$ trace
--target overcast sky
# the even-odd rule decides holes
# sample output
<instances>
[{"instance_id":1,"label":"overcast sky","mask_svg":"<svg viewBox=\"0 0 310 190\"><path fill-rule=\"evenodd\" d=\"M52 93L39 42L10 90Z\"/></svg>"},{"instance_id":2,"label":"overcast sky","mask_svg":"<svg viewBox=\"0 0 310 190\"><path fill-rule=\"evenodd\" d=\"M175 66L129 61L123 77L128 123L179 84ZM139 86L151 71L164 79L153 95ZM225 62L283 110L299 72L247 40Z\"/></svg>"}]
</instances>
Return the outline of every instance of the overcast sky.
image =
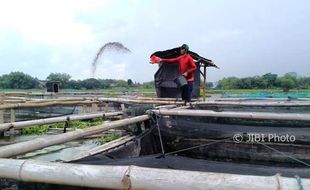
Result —
<instances>
[{"instance_id":1,"label":"overcast sky","mask_svg":"<svg viewBox=\"0 0 310 190\"><path fill-rule=\"evenodd\" d=\"M302 76L310 76L310 0L207 0L188 1L176 0L115 0L111 1L99 0L0 0L0 75L9 73L13 71L21 71L43 80L52 72L68 73L75 79L91 78L91 63L99 48L107 42L120 42L131 50L132 54L123 54L115 52L107 52L99 60L95 78L130 79L141 82L153 80L153 76L157 69L156 65L149 64L149 55L156 51L173 48L185 43L189 44L191 50L214 61L221 69L208 68L208 81L216 81L224 77L233 76L241 77L259 75L271 72L281 75L288 72L296 72Z\"/></svg>"}]
</instances>

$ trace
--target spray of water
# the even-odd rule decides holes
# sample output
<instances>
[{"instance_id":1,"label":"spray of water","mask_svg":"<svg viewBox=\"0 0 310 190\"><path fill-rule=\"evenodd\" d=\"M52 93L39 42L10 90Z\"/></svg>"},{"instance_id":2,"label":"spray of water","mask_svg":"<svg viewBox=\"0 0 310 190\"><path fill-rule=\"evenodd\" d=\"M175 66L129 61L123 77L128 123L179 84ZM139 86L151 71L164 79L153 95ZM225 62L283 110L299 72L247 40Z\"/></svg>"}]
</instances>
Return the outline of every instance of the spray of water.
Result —
<instances>
[{"instance_id":1,"label":"spray of water","mask_svg":"<svg viewBox=\"0 0 310 190\"><path fill-rule=\"evenodd\" d=\"M119 42L110 42L105 44L99 49L99 50L96 55L92 62L92 77L94 77L97 67L98 63L98 59L107 51L113 50L122 53L130 53L131 51L121 43Z\"/></svg>"}]
</instances>

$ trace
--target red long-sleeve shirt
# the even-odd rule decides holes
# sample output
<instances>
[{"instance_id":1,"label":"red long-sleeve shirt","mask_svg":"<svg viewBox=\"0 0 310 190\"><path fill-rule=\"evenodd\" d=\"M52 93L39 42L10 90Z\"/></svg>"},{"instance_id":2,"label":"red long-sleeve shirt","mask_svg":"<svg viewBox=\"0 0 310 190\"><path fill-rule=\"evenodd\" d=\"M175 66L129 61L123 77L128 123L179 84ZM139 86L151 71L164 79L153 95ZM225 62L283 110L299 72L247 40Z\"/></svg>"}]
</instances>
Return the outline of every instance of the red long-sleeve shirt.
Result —
<instances>
[{"instance_id":1,"label":"red long-sleeve shirt","mask_svg":"<svg viewBox=\"0 0 310 190\"><path fill-rule=\"evenodd\" d=\"M166 59L162 59L162 62L171 63L175 63L176 61L179 65L179 68L180 74L184 74L186 72L189 74L186 76L186 80L189 81L193 81L194 79L193 74L194 72L197 68L195 63L194 62L193 58L188 54L186 55L182 55L176 58Z\"/></svg>"}]
</instances>

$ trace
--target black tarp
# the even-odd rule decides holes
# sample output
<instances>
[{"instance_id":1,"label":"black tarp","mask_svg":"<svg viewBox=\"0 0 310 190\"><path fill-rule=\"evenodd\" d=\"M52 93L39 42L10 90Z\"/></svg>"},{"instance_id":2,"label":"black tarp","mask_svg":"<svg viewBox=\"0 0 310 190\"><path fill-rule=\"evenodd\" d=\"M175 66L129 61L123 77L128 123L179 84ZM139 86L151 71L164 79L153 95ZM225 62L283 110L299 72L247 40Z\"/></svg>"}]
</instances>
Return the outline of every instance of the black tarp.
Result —
<instances>
[{"instance_id":1,"label":"black tarp","mask_svg":"<svg viewBox=\"0 0 310 190\"><path fill-rule=\"evenodd\" d=\"M181 98L181 90L174 81L179 75L179 67L177 63L173 63L169 64L161 63L158 70L154 76L156 92L158 97L167 98ZM200 96L200 66L213 67L219 68L213 63L212 60L202 57L195 52L189 51L189 54L192 56L196 63L197 69L194 74L194 78L195 78L193 86L193 90L192 97L195 98ZM155 55L161 58L174 58L180 56L180 48L178 47L172 49L161 51L154 52L151 56Z\"/></svg>"}]
</instances>

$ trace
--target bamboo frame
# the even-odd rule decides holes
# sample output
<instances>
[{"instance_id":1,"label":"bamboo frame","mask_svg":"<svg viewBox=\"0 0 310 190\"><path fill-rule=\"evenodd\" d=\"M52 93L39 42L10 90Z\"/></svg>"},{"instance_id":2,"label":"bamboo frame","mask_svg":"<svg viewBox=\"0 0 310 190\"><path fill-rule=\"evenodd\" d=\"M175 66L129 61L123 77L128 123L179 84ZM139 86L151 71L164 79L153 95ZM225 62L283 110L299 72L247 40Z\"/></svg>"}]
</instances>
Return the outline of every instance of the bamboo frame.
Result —
<instances>
[{"instance_id":1,"label":"bamboo frame","mask_svg":"<svg viewBox=\"0 0 310 190\"><path fill-rule=\"evenodd\" d=\"M50 146L60 144L88 136L106 131L110 129L113 129L140 122L150 119L150 115L142 115L136 117L119 120L106 123L96 126L70 132L51 136L38 138L28 141L0 147L0 158L6 158L11 157L25 153L44 148Z\"/></svg>"},{"instance_id":2,"label":"bamboo frame","mask_svg":"<svg viewBox=\"0 0 310 190\"><path fill-rule=\"evenodd\" d=\"M231 107L238 106L257 107L309 107L310 105L310 101L304 102L282 102L284 101L276 102L244 102L220 101L207 101L203 102L195 102L191 103L194 105L203 106L222 106L222 107L226 106Z\"/></svg>"},{"instance_id":3,"label":"bamboo frame","mask_svg":"<svg viewBox=\"0 0 310 190\"><path fill-rule=\"evenodd\" d=\"M27 103L29 102L24 103L12 104L8 104L0 105L0 109L5 109L22 108L31 108L44 107L49 106L66 105L81 105L86 104L90 105L94 103L98 103L98 101L91 101L88 100L84 101L62 101L44 102L40 102L32 103L34 102Z\"/></svg>"},{"instance_id":4,"label":"bamboo frame","mask_svg":"<svg viewBox=\"0 0 310 190\"><path fill-rule=\"evenodd\" d=\"M0 124L4 123L4 110L0 110Z\"/></svg>"},{"instance_id":5,"label":"bamboo frame","mask_svg":"<svg viewBox=\"0 0 310 190\"><path fill-rule=\"evenodd\" d=\"M217 98L213 100L216 101L277 101L292 102L296 101L294 102L310 101L310 98L296 98L296 99L294 98L293 100L288 98Z\"/></svg>"},{"instance_id":6,"label":"bamboo frame","mask_svg":"<svg viewBox=\"0 0 310 190\"><path fill-rule=\"evenodd\" d=\"M125 136L107 143L104 144L100 146L94 148L88 151L84 152L81 153L72 157L68 162L78 160L103 152L121 145L127 143L129 141L130 141L135 138L135 136L131 136L127 135L128 136Z\"/></svg>"},{"instance_id":7,"label":"bamboo frame","mask_svg":"<svg viewBox=\"0 0 310 190\"><path fill-rule=\"evenodd\" d=\"M0 178L13 179L20 181L29 182L55 184L106 189L124 189L139 190L143 189L152 190L172 190L170 189L186 190L190 189L201 190L209 189L216 190L222 190L226 189L233 190L272 190L285 188L287 190L293 190L297 189L310 190L310 179L300 179L300 182L294 178L283 177L279 174L272 176L265 176L243 175L223 173L206 172L151 168L134 166L105 166L77 164L59 163L55 163L43 161L29 160L0 159Z\"/></svg>"},{"instance_id":8,"label":"bamboo frame","mask_svg":"<svg viewBox=\"0 0 310 190\"><path fill-rule=\"evenodd\" d=\"M93 99L87 100L54 100L44 101L46 100L40 101L30 101L25 103L7 104L0 105L0 110L6 109L21 108L33 108L49 106L64 105L90 105L102 102L112 102L116 103L133 104L154 104L163 105L170 104L179 105L184 103L180 101L163 101L159 99L159 100L130 99L118 98L98 98L98 100L91 100Z\"/></svg>"},{"instance_id":9,"label":"bamboo frame","mask_svg":"<svg viewBox=\"0 0 310 190\"><path fill-rule=\"evenodd\" d=\"M207 110L188 110L181 109L177 110L151 110L155 113L163 115L187 116L193 116L214 117L222 117L235 118L250 119L271 120L287 120L306 121L310 121L310 114L306 114L286 113L280 113L260 112L234 112L228 111L218 112Z\"/></svg>"},{"instance_id":10,"label":"bamboo frame","mask_svg":"<svg viewBox=\"0 0 310 190\"><path fill-rule=\"evenodd\" d=\"M137 99L133 100L121 98L97 98L101 101L110 102L120 103L129 104L153 104L164 105L168 104L181 105L185 103L181 101L169 101L153 100L139 100Z\"/></svg>"},{"instance_id":11,"label":"bamboo frame","mask_svg":"<svg viewBox=\"0 0 310 190\"><path fill-rule=\"evenodd\" d=\"M92 105L92 113L97 113L99 109L98 106L98 104L94 103Z\"/></svg>"},{"instance_id":12,"label":"bamboo frame","mask_svg":"<svg viewBox=\"0 0 310 190\"><path fill-rule=\"evenodd\" d=\"M59 122L64 122L68 120L72 121L77 120L91 119L95 118L99 118L115 116L121 115L124 113L122 112L116 112L104 113L100 112L102 113L82 114L71 115L65 116L57 117L42 119L33 120L16 122L0 124L0 132L8 130L12 128L19 129L29 127L36 125L51 124Z\"/></svg>"}]
</instances>

